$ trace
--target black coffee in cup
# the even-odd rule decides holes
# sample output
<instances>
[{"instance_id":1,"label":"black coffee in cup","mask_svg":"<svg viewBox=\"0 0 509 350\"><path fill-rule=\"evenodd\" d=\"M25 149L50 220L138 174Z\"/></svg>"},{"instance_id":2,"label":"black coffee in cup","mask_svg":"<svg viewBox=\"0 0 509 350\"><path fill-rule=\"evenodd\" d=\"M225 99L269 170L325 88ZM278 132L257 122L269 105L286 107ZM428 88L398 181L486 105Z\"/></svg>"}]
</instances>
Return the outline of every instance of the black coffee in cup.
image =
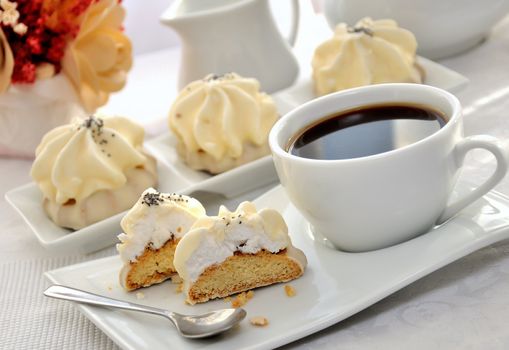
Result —
<instances>
[{"instance_id":1,"label":"black coffee in cup","mask_svg":"<svg viewBox=\"0 0 509 350\"><path fill-rule=\"evenodd\" d=\"M373 105L345 111L321 119L299 131L288 143L286 149L291 154L305 158L325 160L350 159L373 155L404 147L430 136L446 124L446 118L444 113L425 106L405 104L391 104L389 105Z\"/></svg>"}]
</instances>

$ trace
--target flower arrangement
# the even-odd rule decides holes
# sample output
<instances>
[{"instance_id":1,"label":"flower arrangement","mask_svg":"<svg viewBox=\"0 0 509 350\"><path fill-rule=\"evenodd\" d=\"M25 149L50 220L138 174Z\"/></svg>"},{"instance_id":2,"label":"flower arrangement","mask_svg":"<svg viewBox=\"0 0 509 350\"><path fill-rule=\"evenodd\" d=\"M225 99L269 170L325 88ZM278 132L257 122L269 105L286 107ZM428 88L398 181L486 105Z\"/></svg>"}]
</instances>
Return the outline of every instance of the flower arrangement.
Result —
<instances>
[{"instance_id":1,"label":"flower arrangement","mask_svg":"<svg viewBox=\"0 0 509 350\"><path fill-rule=\"evenodd\" d=\"M126 13L118 0L0 0L0 156L33 157L35 149L46 132L77 117L84 117L106 103L110 94L121 89L125 85L127 73L132 63L132 50L130 41L123 32L122 23Z\"/></svg>"},{"instance_id":2,"label":"flower arrangement","mask_svg":"<svg viewBox=\"0 0 509 350\"><path fill-rule=\"evenodd\" d=\"M130 40L123 34L122 25L125 13L123 8L118 0L19 0L15 2L7 0L0 0L0 95L14 86L30 84L62 74L69 80L85 111L90 113L106 103L110 93L120 90L125 84L127 72L132 65L132 50Z\"/></svg>"}]
</instances>

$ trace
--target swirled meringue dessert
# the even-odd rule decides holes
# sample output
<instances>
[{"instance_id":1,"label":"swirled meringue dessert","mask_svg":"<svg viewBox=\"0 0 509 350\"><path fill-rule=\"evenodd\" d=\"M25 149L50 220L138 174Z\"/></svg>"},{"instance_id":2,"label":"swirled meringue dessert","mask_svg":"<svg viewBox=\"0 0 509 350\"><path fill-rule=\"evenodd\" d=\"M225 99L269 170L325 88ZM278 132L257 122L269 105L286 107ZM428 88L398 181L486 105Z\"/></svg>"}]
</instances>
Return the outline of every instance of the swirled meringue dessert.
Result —
<instances>
[{"instance_id":1,"label":"swirled meringue dessert","mask_svg":"<svg viewBox=\"0 0 509 350\"><path fill-rule=\"evenodd\" d=\"M210 75L201 80L193 81L182 90L172 106L169 115L169 126L177 139L177 151L180 157L187 165L196 170L202 170L215 174L223 172L271 153L267 141L269 131L279 116L274 102L270 96L260 91L260 83L255 79L242 77L234 73L229 73L221 76Z\"/></svg>"},{"instance_id":2,"label":"swirled meringue dessert","mask_svg":"<svg viewBox=\"0 0 509 350\"><path fill-rule=\"evenodd\" d=\"M188 231L197 219L206 215L204 207L196 199L183 195L160 193L150 187L144 192L139 200L128 212L121 222L123 233L118 236L121 243L117 244L117 249L123 262L123 266L120 273L120 284L129 291L159 283L175 275L176 271L173 264L173 260L175 249L179 241Z\"/></svg>"},{"instance_id":3,"label":"swirled meringue dessert","mask_svg":"<svg viewBox=\"0 0 509 350\"><path fill-rule=\"evenodd\" d=\"M31 175L43 194L43 207L49 218L59 226L74 229L79 229L126 210L134 204L145 189L157 184L156 160L143 151L144 131L142 127L126 118L120 117L101 118L92 116L85 119L77 120L73 123L55 128L45 135L36 150L36 157L31 170Z\"/></svg>"},{"instance_id":4,"label":"swirled meringue dessert","mask_svg":"<svg viewBox=\"0 0 509 350\"><path fill-rule=\"evenodd\" d=\"M251 202L242 202L236 211L232 212L221 206L218 216L200 218L180 241L175 252L174 265L184 284L183 290L186 296L186 302L190 304L201 303L216 298L224 297L254 288L295 279L302 275L307 264L306 258L303 252L292 245L284 218L274 209L264 209L258 212Z\"/></svg>"},{"instance_id":5,"label":"swirled meringue dessert","mask_svg":"<svg viewBox=\"0 0 509 350\"><path fill-rule=\"evenodd\" d=\"M368 17L360 20L353 28L344 23L338 24L334 32L333 37L323 43L316 48L312 61L314 87L317 94L322 95L345 89L372 84L397 82L416 83L423 83L423 72L416 63L416 55L417 43L414 35L409 31L399 27L395 21L390 19L374 20Z\"/></svg>"}]
</instances>

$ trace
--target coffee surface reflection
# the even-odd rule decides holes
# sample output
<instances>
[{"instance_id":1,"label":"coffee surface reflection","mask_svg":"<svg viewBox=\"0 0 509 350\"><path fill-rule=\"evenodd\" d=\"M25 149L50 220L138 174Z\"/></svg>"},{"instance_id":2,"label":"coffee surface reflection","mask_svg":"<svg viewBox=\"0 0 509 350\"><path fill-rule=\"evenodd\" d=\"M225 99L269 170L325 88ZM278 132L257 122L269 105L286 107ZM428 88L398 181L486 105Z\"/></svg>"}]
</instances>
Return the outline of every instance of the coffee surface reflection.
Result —
<instances>
[{"instance_id":1,"label":"coffee surface reflection","mask_svg":"<svg viewBox=\"0 0 509 350\"><path fill-rule=\"evenodd\" d=\"M332 160L356 158L373 155L404 147L430 136L446 124L446 120L443 113L426 106L416 105L392 104L390 105L373 105L342 112L338 114L326 117L304 128L291 139L286 148L288 152L299 157L324 160Z\"/></svg>"}]
</instances>

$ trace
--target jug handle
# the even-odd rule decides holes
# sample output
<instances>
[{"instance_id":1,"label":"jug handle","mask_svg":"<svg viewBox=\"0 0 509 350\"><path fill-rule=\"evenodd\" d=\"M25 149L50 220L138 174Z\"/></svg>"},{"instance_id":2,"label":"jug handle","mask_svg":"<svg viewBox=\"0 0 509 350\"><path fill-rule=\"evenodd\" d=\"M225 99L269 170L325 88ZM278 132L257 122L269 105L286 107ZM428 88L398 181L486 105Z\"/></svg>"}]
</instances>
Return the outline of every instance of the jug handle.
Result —
<instances>
[{"instance_id":1,"label":"jug handle","mask_svg":"<svg viewBox=\"0 0 509 350\"><path fill-rule=\"evenodd\" d=\"M290 46L294 47L298 32L299 22L300 18L300 14L299 1L297 0L292 0L292 14L291 31L289 36L287 40Z\"/></svg>"}]
</instances>

